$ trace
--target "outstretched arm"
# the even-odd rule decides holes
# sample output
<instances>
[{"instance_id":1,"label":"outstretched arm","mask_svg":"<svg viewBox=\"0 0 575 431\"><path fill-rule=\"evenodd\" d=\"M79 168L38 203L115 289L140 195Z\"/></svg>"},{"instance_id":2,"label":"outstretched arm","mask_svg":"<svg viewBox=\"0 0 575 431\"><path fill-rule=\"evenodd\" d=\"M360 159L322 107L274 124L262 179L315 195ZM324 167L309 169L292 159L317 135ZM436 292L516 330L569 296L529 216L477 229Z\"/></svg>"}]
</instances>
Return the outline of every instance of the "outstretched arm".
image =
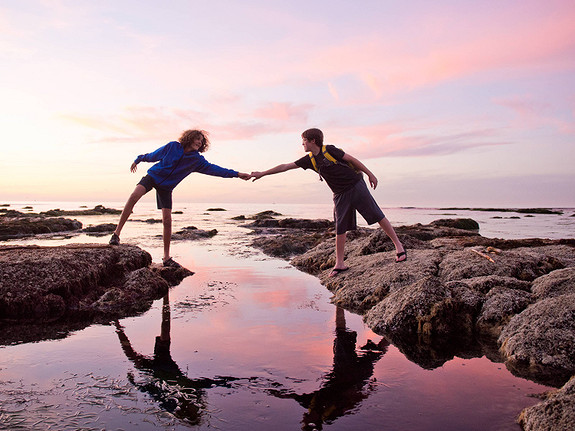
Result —
<instances>
[{"instance_id":1,"label":"outstretched arm","mask_svg":"<svg viewBox=\"0 0 575 431\"><path fill-rule=\"evenodd\" d=\"M378 181L374 174L360 161L347 153L345 153L342 160L349 162L357 169L363 172L368 176L370 184L374 190L377 187Z\"/></svg>"},{"instance_id":2,"label":"outstretched arm","mask_svg":"<svg viewBox=\"0 0 575 431\"><path fill-rule=\"evenodd\" d=\"M298 167L293 161L292 163L282 164L268 170L261 172L252 172L251 175L254 178L253 181L259 179L264 176L278 173L285 172L285 171L298 168Z\"/></svg>"}]
</instances>

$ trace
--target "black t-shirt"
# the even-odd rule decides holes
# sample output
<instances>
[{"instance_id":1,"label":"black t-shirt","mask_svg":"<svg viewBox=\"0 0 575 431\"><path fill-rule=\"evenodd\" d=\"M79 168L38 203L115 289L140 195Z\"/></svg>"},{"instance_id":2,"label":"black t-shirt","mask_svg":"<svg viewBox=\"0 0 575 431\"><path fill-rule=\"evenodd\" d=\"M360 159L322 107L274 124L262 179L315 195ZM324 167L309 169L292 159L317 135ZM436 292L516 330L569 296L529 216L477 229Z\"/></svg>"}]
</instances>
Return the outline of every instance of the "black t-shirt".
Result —
<instances>
[{"instance_id":1,"label":"black t-shirt","mask_svg":"<svg viewBox=\"0 0 575 431\"><path fill-rule=\"evenodd\" d=\"M335 158L338 162L337 164L325 158L321 150L317 156L314 156L320 175L323 177L335 195L347 191L357 183L362 177L361 172L357 172L346 163L348 162L343 161L344 151L332 145L326 145L327 152ZM296 165L304 169L314 169L309 154L294 162Z\"/></svg>"}]
</instances>

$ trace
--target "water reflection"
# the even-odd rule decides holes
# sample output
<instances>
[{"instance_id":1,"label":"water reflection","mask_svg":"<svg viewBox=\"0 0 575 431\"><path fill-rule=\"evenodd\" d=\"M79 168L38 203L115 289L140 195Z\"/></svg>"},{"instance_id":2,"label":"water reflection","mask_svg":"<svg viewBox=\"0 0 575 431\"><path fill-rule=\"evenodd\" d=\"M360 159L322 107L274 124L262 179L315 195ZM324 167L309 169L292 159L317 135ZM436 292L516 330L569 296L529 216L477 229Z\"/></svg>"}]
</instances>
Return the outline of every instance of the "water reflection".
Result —
<instances>
[{"instance_id":1,"label":"water reflection","mask_svg":"<svg viewBox=\"0 0 575 431\"><path fill-rule=\"evenodd\" d=\"M356 349L357 332L347 329L345 319L345 311L337 306L335 320L335 336L333 349L334 355L332 370L323 379L323 383L319 389L310 393L298 393L288 390L269 390L270 394L280 398L293 399L306 409L302 421L302 430L322 429L323 423L329 423L357 408L369 395L372 389L370 385L375 363L380 359L387 350L389 343L383 337L377 344L369 340L365 346L361 347L359 353Z\"/></svg>"},{"instance_id":2,"label":"water reflection","mask_svg":"<svg viewBox=\"0 0 575 431\"><path fill-rule=\"evenodd\" d=\"M335 337L333 345L333 365L331 371L324 376L321 386L318 390L308 393L298 393L290 389L274 389L282 385L276 382L268 381L266 392L272 396L283 399L293 399L306 409L301 422L303 430L322 429L323 424L331 422L357 408L370 395L374 366L387 350L389 343L383 337L377 344L369 340L365 346L356 349L357 333L347 328L344 309L337 307L335 317ZM253 384L255 379L243 379L235 377L188 378L171 356L170 348L171 340L170 335L171 319L169 293L163 299L160 334L156 336L153 357L136 352L120 323L115 321L116 333L126 356L141 373L137 377L130 373L128 377L131 383L141 391L147 393L158 402L161 408L173 414L178 418L194 425L200 424L202 414L207 408L206 389L220 387L230 388L241 379Z\"/></svg>"},{"instance_id":3,"label":"water reflection","mask_svg":"<svg viewBox=\"0 0 575 431\"><path fill-rule=\"evenodd\" d=\"M138 370L142 371L142 381L138 381L133 375L128 375L128 379L140 390L149 394L157 401L163 409L170 412L180 419L184 420L192 424L199 424L202 411L206 408L205 393L206 388L221 387L231 387L231 382L239 379L232 377L198 378L191 379L186 376L171 356L170 347L171 342L170 335L171 318L169 296L169 292L163 299L161 327L160 335L156 336L153 356L149 357L139 353L134 350L128 338L119 322L115 321L116 332L124 352Z\"/></svg>"}]
</instances>

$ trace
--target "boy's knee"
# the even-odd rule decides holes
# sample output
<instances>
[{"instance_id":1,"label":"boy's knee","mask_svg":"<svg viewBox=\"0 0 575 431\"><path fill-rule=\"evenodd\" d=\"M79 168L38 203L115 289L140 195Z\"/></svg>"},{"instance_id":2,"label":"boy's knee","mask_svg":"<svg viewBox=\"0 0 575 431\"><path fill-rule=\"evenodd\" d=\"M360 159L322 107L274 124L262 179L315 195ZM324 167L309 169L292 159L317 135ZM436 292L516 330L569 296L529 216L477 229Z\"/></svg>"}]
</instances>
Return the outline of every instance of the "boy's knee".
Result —
<instances>
[{"instance_id":1,"label":"boy's knee","mask_svg":"<svg viewBox=\"0 0 575 431\"><path fill-rule=\"evenodd\" d=\"M130 196L129 200L134 203L136 203L145 193L146 195L146 190L143 186L139 185L135 188L135 189Z\"/></svg>"}]
</instances>

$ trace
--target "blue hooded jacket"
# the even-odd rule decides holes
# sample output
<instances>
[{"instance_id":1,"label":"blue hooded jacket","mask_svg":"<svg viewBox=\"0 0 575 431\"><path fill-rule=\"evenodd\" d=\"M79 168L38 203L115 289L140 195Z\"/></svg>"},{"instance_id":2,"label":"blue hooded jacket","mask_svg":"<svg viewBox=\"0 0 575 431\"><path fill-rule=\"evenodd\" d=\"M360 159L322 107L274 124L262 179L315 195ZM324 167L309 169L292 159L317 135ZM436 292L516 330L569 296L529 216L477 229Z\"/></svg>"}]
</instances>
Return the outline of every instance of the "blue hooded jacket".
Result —
<instances>
[{"instance_id":1,"label":"blue hooded jacket","mask_svg":"<svg viewBox=\"0 0 575 431\"><path fill-rule=\"evenodd\" d=\"M184 152L183 146L178 141L173 141L151 153L140 155L136 158L135 163L146 162L158 162L151 167L147 172L152 178L158 188L169 190L173 190L183 179L193 172L197 172L209 175L227 178L233 178L238 177L238 172L234 170L224 168L210 163L197 151Z\"/></svg>"}]
</instances>

